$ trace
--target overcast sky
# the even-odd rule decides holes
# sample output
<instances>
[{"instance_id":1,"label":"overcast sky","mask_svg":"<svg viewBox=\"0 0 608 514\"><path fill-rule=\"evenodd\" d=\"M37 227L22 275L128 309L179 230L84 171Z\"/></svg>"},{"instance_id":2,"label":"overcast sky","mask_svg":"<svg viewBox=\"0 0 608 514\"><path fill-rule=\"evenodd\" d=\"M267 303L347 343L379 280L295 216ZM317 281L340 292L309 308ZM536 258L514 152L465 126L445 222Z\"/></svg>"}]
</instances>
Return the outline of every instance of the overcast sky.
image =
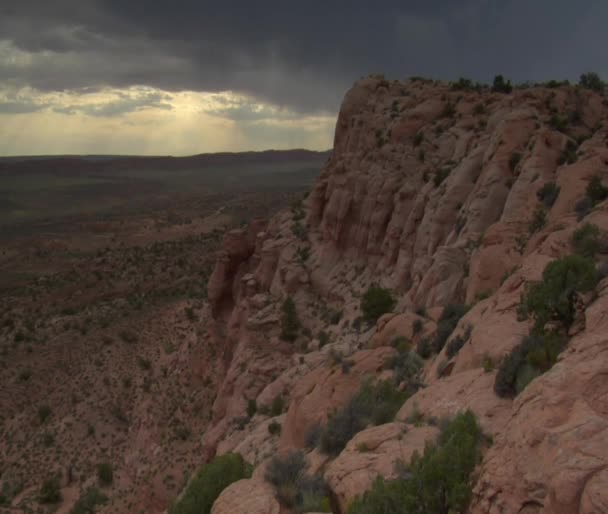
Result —
<instances>
[{"instance_id":1,"label":"overcast sky","mask_svg":"<svg viewBox=\"0 0 608 514\"><path fill-rule=\"evenodd\" d=\"M515 81L577 78L583 72L593 70L608 79L608 0L471 0L331 1L176 0L0 0L0 155L91 153L184 155L203 152L296 147L323 149L331 146L335 119L342 96L355 79L371 73L384 73L389 79L420 75L450 80L463 76L486 82L499 72Z\"/></svg>"}]
</instances>

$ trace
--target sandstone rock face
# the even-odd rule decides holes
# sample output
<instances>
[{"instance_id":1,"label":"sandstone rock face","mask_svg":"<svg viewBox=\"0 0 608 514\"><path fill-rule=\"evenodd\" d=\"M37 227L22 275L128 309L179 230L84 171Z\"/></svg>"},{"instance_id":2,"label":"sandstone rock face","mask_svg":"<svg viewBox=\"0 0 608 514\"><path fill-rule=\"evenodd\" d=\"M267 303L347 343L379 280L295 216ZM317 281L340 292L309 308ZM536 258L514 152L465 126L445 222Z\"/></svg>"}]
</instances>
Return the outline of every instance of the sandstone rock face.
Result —
<instances>
[{"instance_id":1,"label":"sandstone rock face","mask_svg":"<svg viewBox=\"0 0 608 514\"><path fill-rule=\"evenodd\" d=\"M319 367L298 381L295 385L290 406L287 413L280 443L282 447L297 448L304 448L306 441L306 437L310 429L317 425L322 424L333 410L345 405L356 392L366 376L375 376L380 373L389 357L395 353L392 348L383 347L375 350L365 350L352 355L352 366L346 374L339 365Z\"/></svg>"},{"instance_id":2,"label":"sandstone rock face","mask_svg":"<svg viewBox=\"0 0 608 514\"><path fill-rule=\"evenodd\" d=\"M505 421L510 412L510 405L511 401L498 398L494 393L493 388L495 373L486 373L481 369L477 369L455 374L443 380L439 380L432 385L423 389L407 400L396 416L398 420L406 421L413 415L418 414L427 419L432 418L440 419L444 417L450 417L462 411L470 409L476 414L484 431L490 434L495 434L502 430Z\"/></svg>"},{"instance_id":3,"label":"sandstone rock face","mask_svg":"<svg viewBox=\"0 0 608 514\"><path fill-rule=\"evenodd\" d=\"M395 467L398 462L408 463L415 451L422 453L426 443L434 441L439 432L437 428L430 426L426 426L418 428L401 423L392 423L370 428L358 433L341 453L326 469L325 477L344 513L350 502L363 491L369 489L376 478L381 476L389 480L397 477Z\"/></svg>"},{"instance_id":4,"label":"sandstone rock face","mask_svg":"<svg viewBox=\"0 0 608 514\"><path fill-rule=\"evenodd\" d=\"M269 453L304 448L308 431L350 400L366 376L383 377L385 363L397 350L387 347L398 336L416 343L432 337L446 305L463 302L471 306L439 353L428 359L420 377L425 386L405 402L393 423L360 432L335 461L312 452L313 471L324 475L342 509L378 475L390 477L395 458L405 458L437 433L431 426L403 429L412 417L428 421L471 408L494 441L482 462L471 511L482 513L525 513L588 514L606 511L606 499L607 349L608 307L604 293L590 303L572 331L573 339L555 367L532 382L516 400L499 399L494 392L495 369L530 330L531 322L518 320L517 307L527 282L539 280L547 263L572 251L571 234L586 221L608 232L608 208L605 201L586 211L575 209L594 175L608 183L608 122L608 106L597 93L568 87L515 89L512 94L452 90L448 84L421 81L397 82L374 76L358 81L345 97L336 126L334 151L303 203L269 220L227 235L209 284L209 297L216 322L212 327L215 344L224 350L219 373L223 377L214 407L212 428L203 435L205 454L239 449L260 469ZM397 301L393 310L371 325L362 320L360 297L372 283L393 289ZM287 410L280 415L281 438L267 434L271 417L258 413L237 431L234 421L243 420L250 400L265 408L280 396ZM300 326L293 342L281 341L282 305L287 296L293 298ZM264 496L267 486L257 478L243 485L242 497ZM554 203L540 201L537 192L551 183L560 190ZM447 347L454 336L467 337L457 354L448 356ZM555 112L573 121L562 131L556 129ZM608 260L604 243L600 263Z\"/></svg>"},{"instance_id":5,"label":"sandstone rock face","mask_svg":"<svg viewBox=\"0 0 608 514\"><path fill-rule=\"evenodd\" d=\"M280 506L275 497L274 491L271 486L262 481L254 479L247 479L235 482L226 488L217 499L212 507L211 514L280 514Z\"/></svg>"},{"instance_id":6,"label":"sandstone rock face","mask_svg":"<svg viewBox=\"0 0 608 514\"><path fill-rule=\"evenodd\" d=\"M504 426L485 457L477 487L472 512L520 512L525 506L537 506L529 512L556 513L583 513L604 512L608 503L608 448L606 444L608 432L608 298L605 293L586 310L587 331L573 339L560 362L550 371L532 382L517 398Z\"/></svg>"}]
</instances>

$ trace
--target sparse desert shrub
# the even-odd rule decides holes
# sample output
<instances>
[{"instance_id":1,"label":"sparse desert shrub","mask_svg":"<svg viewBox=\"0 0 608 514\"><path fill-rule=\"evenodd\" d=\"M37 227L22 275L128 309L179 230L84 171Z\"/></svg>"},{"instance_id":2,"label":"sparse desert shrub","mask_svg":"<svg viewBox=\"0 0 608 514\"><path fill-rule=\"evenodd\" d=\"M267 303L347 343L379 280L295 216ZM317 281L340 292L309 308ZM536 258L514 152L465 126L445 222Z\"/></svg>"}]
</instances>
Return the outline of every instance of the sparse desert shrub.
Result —
<instances>
[{"instance_id":1,"label":"sparse desert shrub","mask_svg":"<svg viewBox=\"0 0 608 514\"><path fill-rule=\"evenodd\" d=\"M186 307L185 309L185 313L188 320L192 322L196 321L196 315L192 307Z\"/></svg>"},{"instance_id":2,"label":"sparse desert shrub","mask_svg":"<svg viewBox=\"0 0 608 514\"><path fill-rule=\"evenodd\" d=\"M577 214L577 218L579 222L592 210L593 206L591 199L587 195L576 202L575 207L575 211Z\"/></svg>"},{"instance_id":3,"label":"sparse desert shrub","mask_svg":"<svg viewBox=\"0 0 608 514\"><path fill-rule=\"evenodd\" d=\"M460 350L464 345L470 338L472 328L469 324L465 330L463 334L454 337L448 342L446 352L448 359L452 359Z\"/></svg>"},{"instance_id":4,"label":"sparse desert shrub","mask_svg":"<svg viewBox=\"0 0 608 514\"><path fill-rule=\"evenodd\" d=\"M285 406L283 396L279 394L274 398L271 406L270 413L272 417L278 416L282 414Z\"/></svg>"},{"instance_id":5,"label":"sparse desert shrub","mask_svg":"<svg viewBox=\"0 0 608 514\"><path fill-rule=\"evenodd\" d=\"M95 487L89 487L83 493L70 511L70 514L95 514L97 506L107 504L108 498Z\"/></svg>"},{"instance_id":6,"label":"sparse desert shrub","mask_svg":"<svg viewBox=\"0 0 608 514\"><path fill-rule=\"evenodd\" d=\"M509 167L511 171L514 171L517 166L521 160L522 156L521 153L515 152L513 152L509 160Z\"/></svg>"},{"instance_id":7,"label":"sparse desert shrub","mask_svg":"<svg viewBox=\"0 0 608 514\"><path fill-rule=\"evenodd\" d=\"M428 359L432 354L433 349L430 342L426 337L418 342L416 349L417 354L423 359Z\"/></svg>"},{"instance_id":8,"label":"sparse desert shrub","mask_svg":"<svg viewBox=\"0 0 608 514\"><path fill-rule=\"evenodd\" d=\"M151 361L141 356L137 356L137 363L140 369L146 371L150 370L151 368Z\"/></svg>"},{"instance_id":9,"label":"sparse desert shrub","mask_svg":"<svg viewBox=\"0 0 608 514\"><path fill-rule=\"evenodd\" d=\"M407 392L411 394L415 393L419 387L418 378L419 371L420 371L424 364L423 359L415 352L405 351L392 358L388 364L390 369L393 369L394 373L394 379L397 384L404 382L407 384Z\"/></svg>"},{"instance_id":10,"label":"sparse desert shrub","mask_svg":"<svg viewBox=\"0 0 608 514\"><path fill-rule=\"evenodd\" d=\"M495 75L493 82L492 91L506 94L510 94L512 91L512 85L510 81L504 79L503 75Z\"/></svg>"},{"instance_id":11,"label":"sparse desert shrub","mask_svg":"<svg viewBox=\"0 0 608 514\"><path fill-rule=\"evenodd\" d=\"M44 404L38 407L38 417L40 424L41 424L45 423L52 413L52 410L50 406L46 404Z\"/></svg>"},{"instance_id":12,"label":"sparse desert shrub","mask_svg":"<svg viewBox=\"0 0 608 514\"><path fill-rule=\"evenodd\" d=\"M281 504L298 512L308 512L312 511L323 512L330 512L326 484L320 476L311 476L306 473L307 464L304 455L300 452L292 452L284 456L276 456L271 459L267 467L265 477L266 481L274 486L279 500Z\"/></svg>"},{"instance_id":13,"label":"sparse desert shrub","mask_svg":"<svg viewBox=\"0 0 608 514\"><path fill-rule=\"evenodd\" d=\"M485 355L483 358L482 367L483 365L484 372L488 373L493 371L495 367L494 361L493 360L489 355Z\"/></svg>"},{"instance_id":14,"label":"sparse desert shrub","mask_svg":"<svg viewBox=\"0 0 608 514\"><path fill-rule=\"evenodd\" d=\"M508 356L503 359L495 379L494 388L497 395L501 397L513 397L518 394L534 379L552 367L556 361L559 354L565 346L566 342L564 337L556 334L543 333L534 335L525 336L520 344L515 347Z\"/></svg>"},{"instance_id":15,"label":"sparse desert shrub","mask_svg":"<svg viewBox=\"0 0 608 514\"><path fill-rule=\"evenodd\" d=\"M361 304L361 310L366 321L371 322L376 322L382 315L391 311L394 307L395 301L390 291L375 285L369 288L362 297Z\"/></svg>"},{"instance_id":16,"label":"sparse desert shrub","mask_svg":"<svg viewBox=\"0 0 608 514\"><path fill-rule=\"evenodd\" d=\"M175 436L178 440L185 441L189 439L192 434L190 428L184 424L180 422L174 427L173 431Z\"/></svg>"},{"instance_id":17,"label":"sparse desert shrub","mask_svg":"<svg viewBox=\"0 0 608 514\"><path fill-rule=\"evenodd\" d=\"M587 195L591 201L593 207L608 197L608 189L602 183L601 177L598 175L594 175L591 179L586 189Z\"/></svg>"},{"instance_id":18,"label":"sparse desert shrub","mask_svg":"<svg viewBox=\"0 0 608 514\"><path fill-rule=\"evenodd\" d=\"M451 89L457 91L470 91L474 90L480 93L483 88L482 84L478 83L478 82L474 84L469 78L460 77L458 81L450 84Z\"/></svg>"},{"instance_id":19,"label":"sparse desert shrub","mask_svg":"<svg viewBox=\"0 0 608 514\"><path fill-rule=\"evenodd\" d=\"M297 257L300 263L304 263L309 259L310 255L310 247L306 246L307 247L299 247L296 252Z\"/></svg>"},{"instance_id":20,"label":"sparse desert shrub","mask_svg":"<svg viewBox=\"0 0 608 514\"><path fill-rule=\"evenodd\" d=\"M599 250L600 248L600 230L595 224L586 223L574 232L571 241L576 254L593 259Z\"/></svg>"},{"instance_id":21,"label":"sparse desert shrub","mask_svg":"<svg viewBox=\"0 0 608 514\"><path fill-rule=\"evenodd\" d=\"M416 319L413 323L412 327L413 329L413 334L415 335L419 333L423 330L423 324L422 320L418 319Z\"/></svg>"},{"instance_id":22,"label":"sparse desert shrub","mask_svg":"<svg viewBox=\"0 0 608 514\"><path fill-rule=\"evenodd\" d=\"M321 347L322 347L329 343L330 338L328 332L321 330L318 335L319 345Z\"/></svg>"},{"instance_id":23,"label":"sparse desert shrub","mask_svg":"<svg viewBox=\"0 0 608 514\"><path fill-rule=\"evenodd\" d=\"M247 404L247 408L246 411L249 418L252 418L257 412L257 407L256 400L254 399L249 399Z\"/></svg>"},{"instance_id":24,"label":"sparse desert shrub","mask_svg":"<svg viewBox=\"0 0 608 514\"><path fill-rule=\"evenodd\" d=\"M302 241L306 241L308 238L308 233L307 228L299 221L295 221L297 222L293 223L291 228L293 233L298 239Z\"/></svg>"},{"instance_id":25,"label":"sparse desert shrub","mask_svg":"<svg viewBox=\"0 0 608 514\"><path fill-rule=\"evenodd\" d=\"M433 183L435 187L439 187L440 184L448 177L452 170L448 167L443 167L445 168L440 168L436 170L433 176Z\"/></svg>"},{"instance_id":26,"label":"sparse desert shrub","mask_svg":"<svg viewBox=\"0 0 608 514\"><path fill-rule=\"evenodd\" d=\"M594 289L598 279L594 264L591 259L577 255L569 255L553 261L546 266L541 281L528 285L522 297L522 308L525 313L535 316L537 330L542 330L546 323L552 319L560 320L564 325L569 326L574 318L574 301L577 292L584 292Z\"/></svg>"},{"instance_id":27,"label":"sparse desert shrub","mask_svg":"<svg viewBox=\"0 0 608 514\"><path fill-rule=\"evenodd\" d=\"M604 84L597 73L593 72L589 72L581 75L580 77L579 84L583 87L597 92L602 93L604 89Z\"/></svg>"},{"instance_id":28,"label":"sparse desert shrub","mask_svg":"<svg viewBox=\"0 0 608 514\"><path fill-rule=\"evenodd\" d=\"M215 458L209 463L202 466L188 485L183 495L170 507L169 514L209 514L213 504L222 491L229 485L236 481L251 477L252 467L238 454L227 454Z\"/></svg>"},{"instance_id":29,"label":"sparse desert shrub","mask_svg":"<svg viewBox=\"0 0 608 514\"><path fill-rule=\"evenodd\" d=\"M320 424L315 424L306 432L305 439L305 447L311 450L318 446L320 441L321 436L323 432L323 428Z\"/></svg>"},{"instance_id":30,"label":"sparse desert shrub","mask_svg":"<svg viewBox=\"0 0 608 514\"><path fill-rule=\"evenodd\" d=\"M287 297L282 306L282 323L281 340L292 342L297 338L298 331L300 327L300 323L297 315L295 303L291 297Z\"/></svg>"},{"instance_id":31,"label":"sparse desert shrub","mask_svg":"<svg viewBox=\"0 0 608 514\"><path fill-rule=\"evenodd\" d=\"M103 486L110 486L113 482L113 468L110 462L103 462L97 465L97 475L99 483Z\"/></svg>"},{"instance_id":32,"label":"sparse desert shrub","mask_svg":"<svg viewBox=\"0 0 608 514\"><path fill-rule=\"evenodd\" d=\"M553 129L558 131L563 132L567 129L568 125L568 119L566 116L562 116L554 112L551 116L549 120L549 124Z\"/></svg>"},{"instance_id":33,"label":"sparse desert shrub","mask_svg":"<svg viewBox=\"0 0 608 514\"><path fill-rule=\"evenodd\" d=\"M275 421L272 421L268 426L268 432L272 435L280 435L282 429L281 424Z\"/></svg>"},{"instance_id":34,"label":"sparse desert shrub","mask_svg":"<svg viewBox=\"0 0 608 514\"><path fill-rule=\"evenodd\" d=\"M409 464L402 465L402 478L387 482L381 478L377 479L370 490L353 501L348 510L348 514L402 514L407 513L428 514L464 512L470 500L472 491L471 475L480 457L480 449L483 438L481 430L473 413L468 411L458 415L442 427L441 433L436 443L427 445L422 455L415 453Z\"/></svg>"},{"instance_id":35,"label":"sparse desert shrub","mask_svg":"<svg viewBox=\"0 0 608 514\"><path fill-rule=\"evenodd\" d=\"M572 164L577 161L578 157L576 151L577 153L578 146L576 142L569 140L566 145L566 146L562 151L559 158L558 162L560 165L567 164Z\"/></svg>"},{"instance_id":36,"label":"sparse desert shrub","mask_svg":"<svg viewBox=\"0 0 608 514\"><path fill-rule=\"evenodd\" d=\"M555 184L555 182L548 182L541 187L537 192L536 195L539 201L541 201L547 209L550 209L554 204L560 192L560 187Z\"/></svg>"},{"instance_id":37,"label":"sparse desert shrub","mask_svg":"<svg viewBox=\"0 0 608 514\"><path fill-rule=\"evenodd\" d=\"M62 498L60 487L59 479L57 476L53 476L44 481L39 491L38 500L40 503L47 504L54 504L60 502Z\"/></svg>"},{"instance_id":38,"label":"sparse desert shrub","mask_svg":"<svg viewBox=\"0 0 608 514\"><path fill-rule=\"evenodd\" d=\"M416 147L420 145L423 142L424 138L424 133L420 131L418 131L413 137L412 142L414 147Z\"/></svg>"},{"instance_id":39,"label":"sparse desert shrub","mask_svg":"<svg viewBox=\"0 0 608 514\"><path fill-rule=\"evenodd\" d=\"M468 306L461 304L451 304L446 306L437 326L437 330L433 341L432 348L438 354L443 348L447 340L464 314L468 311Z\"/></svg>"},{"instance_id":40,"label":"sparse desert shrub","mask_svg":"<svg viewBox=\"0 0 608 514\"><path fill-rule=\"evenodd\" d=\"M136 334L135 333L128 330L122 330L119 332L119 336L123 342L128 343L133 343L137 342L138 338Z\"/></svg>"},{"instance_id":41,"label":"sparse desert shrub","mask_svg":"<svg viewBox=\"0 0 608 514\"><path fill-rule=\"evenodd\" d=\"M531 219L528 225L528 231L530 235L540 231L545 227L546 223L546 212L543 206L538 206L535 210Z\"/></svg>"},{"instance_id":42,"label":"sparse desert shrub","mask_svg":"<svg viewBox=\"0 0 608 514\"><path fill-rule=\"evenodd\" d=\"M353 436L370 424L378 425L391 421L405 400L407 395L397 389L393 381L382 381L375 384L367 379L358 392L347 405L330 416L327 423L320 436L320 449L327 455L338 455Z\"/></svg>"}]
</instances>

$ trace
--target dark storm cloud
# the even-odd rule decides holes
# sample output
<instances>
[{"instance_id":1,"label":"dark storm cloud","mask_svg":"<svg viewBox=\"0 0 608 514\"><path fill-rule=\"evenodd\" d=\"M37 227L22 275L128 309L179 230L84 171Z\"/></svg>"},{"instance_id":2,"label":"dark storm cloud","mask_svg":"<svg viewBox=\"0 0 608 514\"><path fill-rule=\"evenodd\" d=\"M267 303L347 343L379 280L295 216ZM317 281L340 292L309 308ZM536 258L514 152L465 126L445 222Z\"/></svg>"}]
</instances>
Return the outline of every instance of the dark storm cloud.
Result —
<instances>
[{"instance_id":1,"label":"dark storm cloud","mask_svg":"<svg viewBox=\"0 0 608 514\"><path fill-rule=\"evenodd\" d=\"M300 111L335 111L346 88L358 77L379 71L400 79L415 73L453 80L462 74L484 82L500 72L517 81L556 78L573 78L592 68L605 75L608 71L603 49L608 46L608 34L603 23L608 19L608 3L603 0L522 0L500 1L486 0L369 1L333 2L240 1L212 3L200 0L159 0L137 1L113 0L5 0L0 8L0 36L24 52L34 52L30 64L16 65L0 51L0 79L12 84L27 84L45 91L109 85L120 87L142 84L169 90L221 91L233 90ZM242 109L227 114L234 117L259 115Z\"/></svg>"}]
</instances>

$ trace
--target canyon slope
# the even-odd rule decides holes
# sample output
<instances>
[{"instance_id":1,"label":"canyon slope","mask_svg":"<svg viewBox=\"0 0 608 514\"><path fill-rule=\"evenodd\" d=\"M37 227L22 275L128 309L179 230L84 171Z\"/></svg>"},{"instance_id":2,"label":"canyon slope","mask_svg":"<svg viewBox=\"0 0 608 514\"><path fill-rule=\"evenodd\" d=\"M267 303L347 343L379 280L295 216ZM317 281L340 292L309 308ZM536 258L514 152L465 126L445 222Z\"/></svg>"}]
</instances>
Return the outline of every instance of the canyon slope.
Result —
<instances>
[{"instance_id":1,"label":"canyon slope","mask_svg":"<svg viewBox=\"0 0 608 514\"><path fill-rule=\"evenodd\" d=\"M323 476L329 488L333 512L341 512L379 476L394 478L396 461L406 461L437 436L433 421L470 409L491 441L475 471L470 513L587 514L608 512L608 281L606 277L608 202L587 197L593 183L603 192L608 175L608 101L599 93L577 86L556 83L502 90L418 79L402 82L371 76L358 81L345 96L337 122L333 152L307 197L267 221L256 219L246 227L226 233L208 287L209 343L221 349L221 360L213 364L221 376L209 429L201 436L205 459L236 451L255 467L253 477L228 486L214 505L214 514L287 512L264 480L264 469L272 455L303 450L311 469ZM552 368L533 379L518 395L498 397L494 386L500 365L533 329L533 318L520 315L520 302L528 285L541 280L546 264L573 253L573 234L586 224L593 224L600 233L596 263L600 279L591 293L577 296L576 314L566 330L568 343ZM447 306L467 306L442 347L426 355L417 390L404 402L393 421L360 431L337 456L327 456L308 445L310 432L347 404L368 376L385 379L393 373L386 365L404 343L414 350L435 337ZM361 298L372 285L390 290L397 302L373 324L362 319ZM285 300L293 301L298 321L298 333L284 338Z\"/></svg>"}]
</instances>

